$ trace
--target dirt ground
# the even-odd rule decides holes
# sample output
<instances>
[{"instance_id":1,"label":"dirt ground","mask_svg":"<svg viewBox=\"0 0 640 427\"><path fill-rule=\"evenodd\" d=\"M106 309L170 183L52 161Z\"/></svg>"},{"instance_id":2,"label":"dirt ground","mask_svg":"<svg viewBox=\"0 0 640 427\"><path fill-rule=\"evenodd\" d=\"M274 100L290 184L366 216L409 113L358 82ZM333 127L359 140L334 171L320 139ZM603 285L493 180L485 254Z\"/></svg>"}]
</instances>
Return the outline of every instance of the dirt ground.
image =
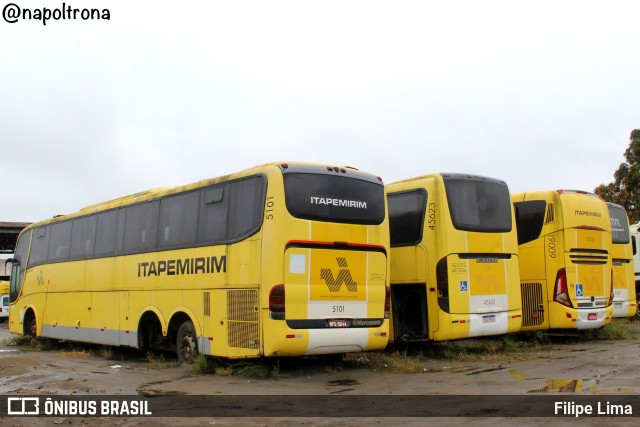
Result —
<instances>
[{"instance_id":1,"label":"dirt ground","mask_svg":"<svg viewBox=\"0 0 640 427\"><path fill-rule=\"evenodd\" d=\"M640 322L630 323L634 338L625 340L580 342L555 339L521 356L463 360L421 357L422 370L416 373L401 373L391 367L370 368L332 363L324 359L280 360L278 375L262 379L197 373L193 367L178 366L171 355L157 355L151 359L140 352L128 349L115 349L108 355L98 347L79 346L60 348L46 351L6 345L0 345L0 394L4 396L63 395L117 395L140 396L195 395L345 395L398 395L402 396L423 395L554 395L563 399L572 396L623 396L633 406L634 418L615 418L615 425L636 425L640 410ZM255 426L288 425L423 425L427 424L468 425L469 418L394 418L267 418L255 417L233 418L94 418L62 417L54 418L16 417L0 419L0 425L119 425L130 426L195 425L251 425ZM583 425L601 425L601 418L553 418L549 419L519 418L517 424L530 425L579 423ZM513 418L474 418L473 422L496 425L514 425ZM0 324L0 343L10 338L6 323Z\"/></svg>"}]
</instances>

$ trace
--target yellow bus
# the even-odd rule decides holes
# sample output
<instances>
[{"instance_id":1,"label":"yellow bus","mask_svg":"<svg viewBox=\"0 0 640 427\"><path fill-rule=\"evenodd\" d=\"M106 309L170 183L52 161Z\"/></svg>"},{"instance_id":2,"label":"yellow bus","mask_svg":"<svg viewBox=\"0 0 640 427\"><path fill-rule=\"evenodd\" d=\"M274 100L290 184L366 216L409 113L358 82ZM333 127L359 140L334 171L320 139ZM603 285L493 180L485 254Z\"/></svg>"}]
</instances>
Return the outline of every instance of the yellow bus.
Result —
<instances>
[{"instance_id":1,"label":"yellow bus","mask_svg":"<svg viewBox=\"0 0 640 427\"><path fill-rule=\"evenodd\" d=\"M395 342L434 340L438 341L514 332L519 330L522 316L518 269L517 240L512 206L507 184L500 180L475 175L438 173L405 180L387 185L387 189L391 242L391 339Z\"/></svg>"},{"instance_id":2,"label":"yellow bus","mask_svg":"<svg viewBox=\"0 0 640 427\"><path fill-rule=\"evenodd\" d=\"M326 354L385 349L388 341L388 265L389 235L384 184L380 178L353 168L304 163L271 163L213 179L206 179L186 186L146 191L31 225L22 232L16 246L11 283L10 331L19 334L147 349L176 349L180 361L189 361L196 353L232 358Z\"/></svg>"},{"instance_id":3,"label":"yellow bus","mask_svg":"<svg viewBox=\"0 0 640 427\"><path fill-rule=\"evenodd\" d=\"M631 317L635 315L637 310L635 281L634 276L633 250L630 235L628 217L626 211L622 206L611 203L607 203L609 211L612 236L612 260L613 282L613 317Z\"/></svg>"},{"instance_id":4,"label":"yellow bus","mask_svg":"<svg viewBox=\"0 0 640 427\"><path fill-rule=\"evenodd\" d=\"M613 307L612 270L612 248L611 227L607 205L599 196L582 191L564 190L545 190L512 194L512 199L514 203L518 235L523 316L522 331L546 329L585 329L601 327L611 321Z\"/></svg>"},{"instance_id":5,"label":"yellow bus","mask_svg":"<svg viewBox=\"0 0 640 427\"><path fill-rule=\"evenodd\" d=\"M636 320L640 320L640 251L639 247L640 243L640 224L634 224L630 226L630 234L631 238L633 259L634 277L635 286L636 304L635 306L636 310L634 316Z\"/></svg>"},{"instance_id":6,"label":"yellow bus","mask_svg":"<svg viewBox=\"0 0 640 427\"><path fill-rule=\"evenodd\" d=\"M6 319L9 314L9 281L0 280L0 320Z\"/></svg>"}]
</instances>

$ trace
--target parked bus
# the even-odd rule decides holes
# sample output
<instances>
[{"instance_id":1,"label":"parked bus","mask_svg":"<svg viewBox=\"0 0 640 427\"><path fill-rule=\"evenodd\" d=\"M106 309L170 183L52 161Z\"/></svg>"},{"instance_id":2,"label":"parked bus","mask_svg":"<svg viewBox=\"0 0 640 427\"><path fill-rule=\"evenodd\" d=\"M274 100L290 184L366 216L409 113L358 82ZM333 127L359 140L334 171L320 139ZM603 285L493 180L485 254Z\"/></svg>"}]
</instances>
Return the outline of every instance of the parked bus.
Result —
<instances>
[{"instance_id":1,"label":"parked bus","mask_svg":"<svg viewBox=\"0 0 640 427\"><path fill-rule=\"evenodd\" d=\"M0 280L0 320L6 319L9 315L9 281Z\"/></svg>"},{"instance_id":2,"label":"parked bus","mask_svg":"<svg viewBox=\"0 0 640 427\"><path fill-rule=\"evenodd\" d=\"M607 205L598 195L581 191L565 190L548 190L513 194L518 235L523 316L522 330L559 329L579 328L584 329L601 327L611 321L613 307L612 270L612 248L611 227Z\"/></svg>"},{"instance_id":3,"label":"parked bus","mask_svg":"<svg viewBox=\"0 0 640 427\"><path fill-rule=\"evenodd\" d=\"M631 317L635 315L637 310L636 295L636 288L634 276L633 250L630 235L628 219L626 211L622 206L611 203L607 203L610 219L612 235L612 260L613 282L613 317Z\"/></svg>"},{"instance_id":4,"label":"parked bus","mask_svg":"<svg viewBox=\"0 0 640 427\"><path fill-rule=\"evenodd\" d=\"M391 338L394 342L431 340L438 341L514 332L520 330L522 314L518 269L517 241L512 206L507 184L499 180L475 175L438 173L400 181L387 186L391 240L391 294L392 300Z\"/></svg>"},{"instance_id":5,"label":"parked bus","mask_svg":"<svg viewBox=\"0 0 640 427\"><path fill-rule=\"evenodd\" d=\"M640 252L639 248L640 240L640 233L639 228L640 224L634 224L630 226L630 234L632 246L633 259L634 273L635 291L636 299L636 310L634 318L637 320L640 320Z\"/></svg>"},{"instance_id":6,"label":"parked bus","mask_svg":"<svg viewBox=\"0 0 640 427\"><path fill-rule=\"evenodd\" d=\"M16 248L11 283L10 331L18 334L148 349L175 349L181 362L199 353L231 358L325 354L384 349L388 341L388 258L389 236L384 185L379 177L351 168L302 163L272 163L213 179L208 179L180 187L151 190L86 208L77 213L36 223L21 232Z\"/></svg>"},{"instance_id":7,"label":"parked bus","mask_svg":"<svg viewBox=\"0 0 640 427\"><path fill-rule=\"evenodd\" d=\"M10 266L8 266L6 260L12 256L11 255L3 252L0 256L0 320L3 320L7 318L9 314L9 280Z\"/></svg>"}]
</instances>

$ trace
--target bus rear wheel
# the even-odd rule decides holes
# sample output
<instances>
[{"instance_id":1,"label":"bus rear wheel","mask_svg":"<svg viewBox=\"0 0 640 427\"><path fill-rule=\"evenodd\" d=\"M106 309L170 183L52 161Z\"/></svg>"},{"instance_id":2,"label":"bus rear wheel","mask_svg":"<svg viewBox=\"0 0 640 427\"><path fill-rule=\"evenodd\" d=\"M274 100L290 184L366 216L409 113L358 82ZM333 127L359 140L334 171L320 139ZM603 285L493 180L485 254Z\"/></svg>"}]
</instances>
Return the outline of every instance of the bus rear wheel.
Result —
<instances>
[{"instance_id":1,"label":"bus rear wheel","mask_svg":"<svg viewBox=\"0 0 640 427\"><path fill-rule=\"evenodd\" d=\"M640 320L640 297L637 298L636 308L636 312L634 317L636 320Z\"/></svg>"},{"instance_id":2,"label":"bus rear wheel","mask_svg":"<svg viewBox=\"0 0 640 427\"><path fill-rule=\"evenodd\" d=\"M186 321L181 324L178 330L176 342L176 350L179 362L182 364L187 363L193 363L194 359L198 354L197 336L192 321Z\"/></svg>"}]
</instances>

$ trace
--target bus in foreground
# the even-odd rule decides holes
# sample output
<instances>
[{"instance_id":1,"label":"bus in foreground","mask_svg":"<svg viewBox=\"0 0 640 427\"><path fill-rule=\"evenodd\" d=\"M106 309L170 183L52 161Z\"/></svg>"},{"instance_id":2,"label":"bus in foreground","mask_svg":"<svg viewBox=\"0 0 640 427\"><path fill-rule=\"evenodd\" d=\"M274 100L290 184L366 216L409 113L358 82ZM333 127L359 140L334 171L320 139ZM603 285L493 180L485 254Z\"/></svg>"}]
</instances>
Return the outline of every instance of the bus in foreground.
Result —
<instances>
[{"instance_id":1,"label":"bus in foreground","mask_svg":"<svg viewBox=\"0 0 640 427\"><path fill-rule=\"evenodd\" d=\"M379 177L350 168L303 163L269 163L240 172L179 187L146 191L83 209L76 213L43 221L26 228L19 237L12 262L10 332L18 334L147 349L175 349L180 361L190 361L197 353L230 358L326 354L385 349L388 341L388 261L389 233L383 182Z\"/></svg>"},{"instance_id":2,"label":"bus in foreground","mask_svg":"<svg viewBox=\"0 0 640 427\"><path fill-rule=\"evenodd\" d=\"M612 268L613 274L612 278L613 282L613 317L631 317L635 315L637 310L636 293L636 286L634 278L634 273L633 250L630 235L628 217L626 211L622 206L611 203L607 203L610 218L612 237Z\"/></svg>"},{"instance_id":3,"label":"bus in foreground","mask_svg":"<svg viewBox=\"0 0 640 427\"><path fill-rule=\"evenodd\" d=\"M512 194L514 204L518 237L523 316L522 331L548 329L587 329L601 327L611 321L613 307L612 268L612 249L611 226L607 205L599 196L582 191L564 190L545 190Z\"/></svg>"},{"instance_id":4,"label":"bus in foreground","mask_svg":"<svg viewBox=\"0 0 640 427\"><path fill-rule=\"evenodd\" d=\"M391 242L391 300L392 307L391 338L394 342L431 340L438 341L517 332L521 325L521 302L518 269L517 239L509 191L505 182L496 179L474 175L436 173L402 181L387 185Z\"/></svg>"}]
</instances>

